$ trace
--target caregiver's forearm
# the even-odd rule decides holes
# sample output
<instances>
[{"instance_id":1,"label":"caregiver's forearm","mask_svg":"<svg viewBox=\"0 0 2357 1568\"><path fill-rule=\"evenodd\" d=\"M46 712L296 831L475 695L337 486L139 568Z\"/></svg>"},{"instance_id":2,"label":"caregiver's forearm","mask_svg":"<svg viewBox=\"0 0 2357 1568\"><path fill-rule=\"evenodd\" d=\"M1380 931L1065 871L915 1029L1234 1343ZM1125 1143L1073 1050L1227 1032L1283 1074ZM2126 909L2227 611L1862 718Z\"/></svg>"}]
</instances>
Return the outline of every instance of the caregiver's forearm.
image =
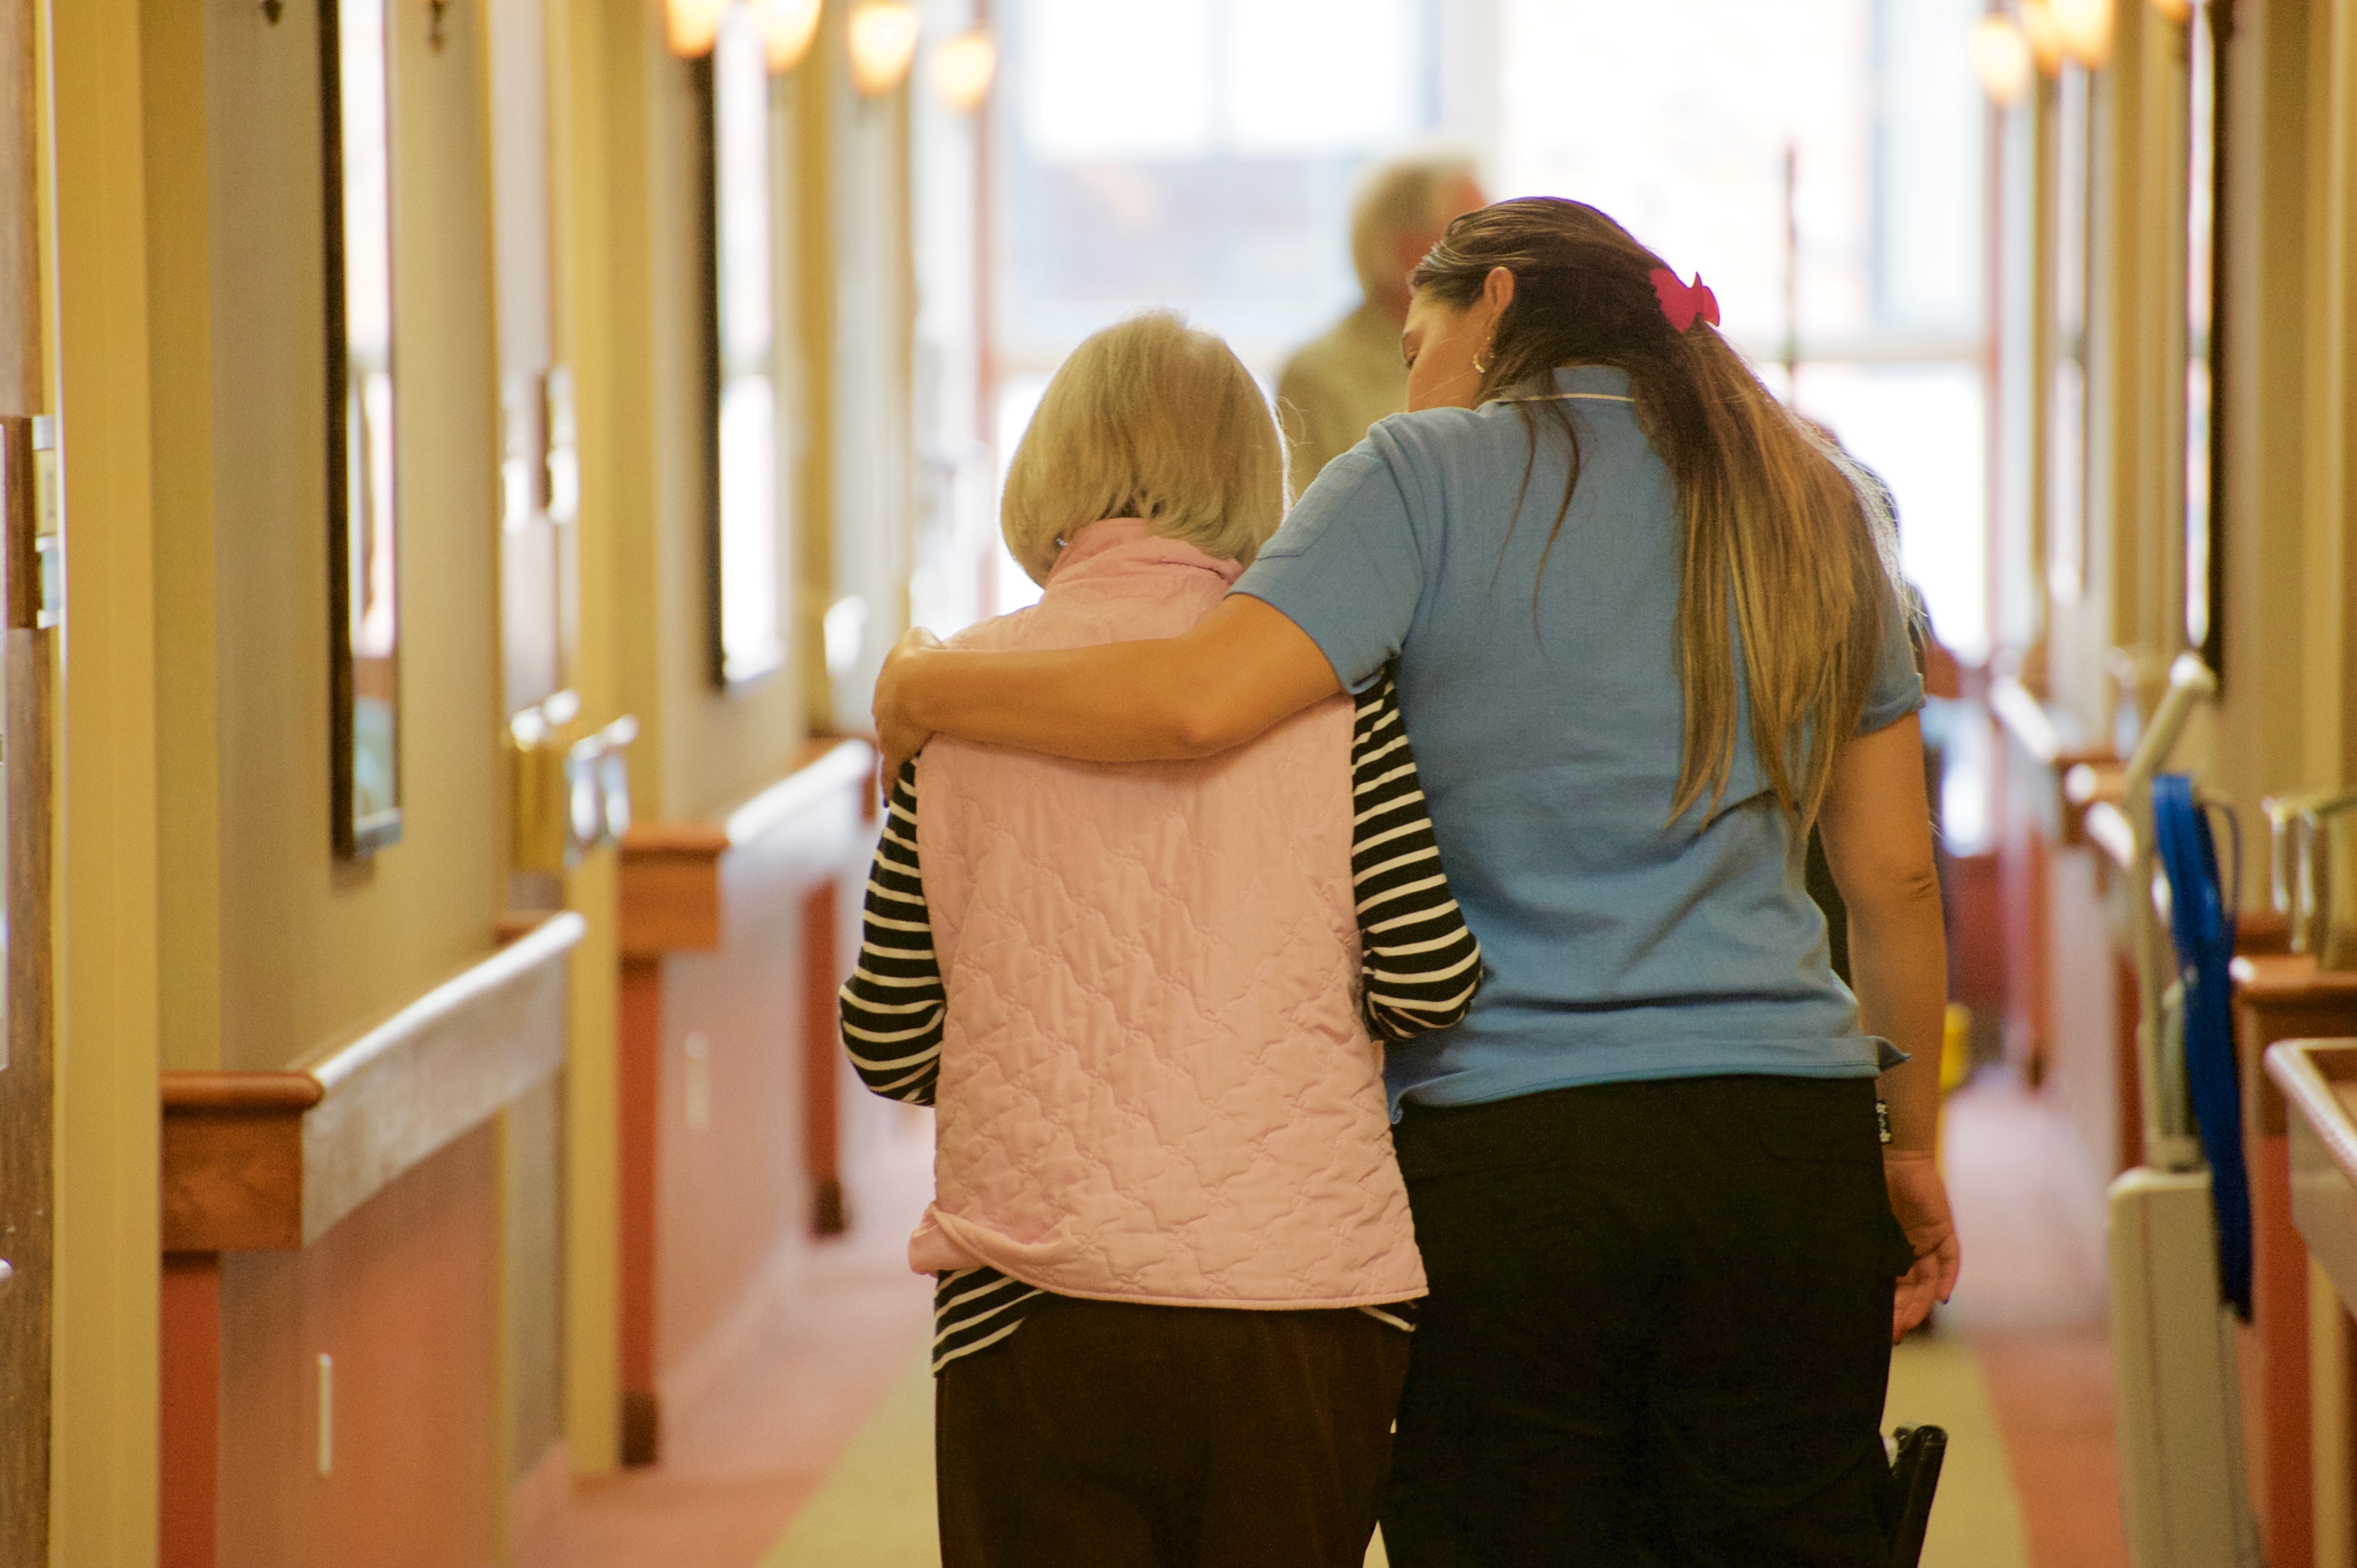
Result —
<instances>
[{"instance_id":1,"label":"caregiver's forearm","mask_svg":"<svg viewBox=\"0 0 2357 1568\"><path fill-rule=\"evenodd\" d=\"M1890 1112L1893 1155L1929 1155L1936 1144L1940 1062L1947 994L1943 920L1924 776L1920 723L1912 715L1846 744L1836 757L1818 825L1830 870L1848 912L1851 980L1859 1003L1861 1030L1886 1038L1913 1059L1882 1075L1881 1092Z\"/></svg>"},{"instance_id":2,"label":"caregiver's forearm","mask_svg":"<svg viewBox=\"0 0 2357 1568\"><path fill-rule=\"evenodd\" d=\"M941 649L910 650L895 654L877 690L879 722L1082 761L1179 760L1212 755L1251 739L1289 714L1340 690L1339 681L1317 645L1285 616L1255 599L1234 596L1181 637L1040 652L984 652Z\"/></svg>"},{"instance_id":3,"label":"caregiver's forearm","mask_svg":"<svg viewBox=\"0 0 2357 1568\"><path fill-rule=\"evenodd\" d=\"M983 652L943 649L909 653L899 671L903 711L909 721L928 731L970 740L1082 760L1132 761L1190 757L1221 748L1204 744L1208 703L1168 678L1173 639L1045 652Z\"/></svg>"},{"instance_id":4,"label":"caregiver's forearm","mask_svg":"<svg viewBox=\"0 0 2357 1568\"><path fill-rule=\"evenodd\" d=\"M1849 951L1853 985L1859 1001L1861 1030L1888 1039L1911 1059L1880 1075L1880 1092L1889 1110L1893 1154L1928 1154L1935 1149L1941 1091L1940 1080L1945 1015L1946 959L1942 908L1936 880L1930 880L1910 897L1885 899L1863 909L1854 905L1849 909Z\"/></svg>"}]
</instances>

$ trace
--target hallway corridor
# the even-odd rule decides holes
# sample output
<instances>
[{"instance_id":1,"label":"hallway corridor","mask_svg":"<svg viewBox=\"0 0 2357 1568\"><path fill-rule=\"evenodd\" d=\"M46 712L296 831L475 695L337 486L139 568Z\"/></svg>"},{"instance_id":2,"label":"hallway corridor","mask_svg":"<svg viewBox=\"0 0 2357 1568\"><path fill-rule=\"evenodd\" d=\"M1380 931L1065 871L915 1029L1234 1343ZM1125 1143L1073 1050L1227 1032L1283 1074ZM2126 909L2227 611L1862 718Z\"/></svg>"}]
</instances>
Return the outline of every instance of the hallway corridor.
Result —
<instances>
[{"instance_id":1,"label":"hallway corridor","mask_svg":"<svg viewBox=\"0 0 2357 1568\"><path fill-rule=\"evenodd\" d=\"M1419 1290L1481 1305L1422 1340L1418 1465L1431 1528L1564 1537L1554 1503L1664 1536L1822 1531L1868 1555L1873 1302L1910 1241L1910 1315L1962 1251L1960 1287L1894 1354L1885 1423L1948 1429L1930 1568L2357 1568L2357 0L0 0L0 1568L916 1568L935 1563L931 1283L907 1267L943 1126L942 1207L920 1245L953 1328L996 1399L1060 1381L1058 1431L1163 1487L1205 1428L1254 1450L1229 1541L1362 1517ZM943 1444L977 1509L1064 1506L1084 1471L980 1416ZM1568 1411L1650 1441L1576 1456ZM908 785L895 817L881 767L941 738Z\"/></svg>"}]
</instances>

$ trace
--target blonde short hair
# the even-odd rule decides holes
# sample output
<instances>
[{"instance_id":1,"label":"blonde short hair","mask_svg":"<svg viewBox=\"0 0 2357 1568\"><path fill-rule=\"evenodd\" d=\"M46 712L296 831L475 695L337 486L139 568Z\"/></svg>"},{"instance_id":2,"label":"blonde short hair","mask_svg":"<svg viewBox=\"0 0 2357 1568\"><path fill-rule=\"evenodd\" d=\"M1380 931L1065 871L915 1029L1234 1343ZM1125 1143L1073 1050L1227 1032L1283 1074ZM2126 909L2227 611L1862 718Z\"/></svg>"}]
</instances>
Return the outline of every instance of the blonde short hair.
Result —
<instances>
[{"instance_id":1,"label":"blonde short hair","mask_svg":"<svg viewBox=\"0 0 2357 1568\"><path fill-rule=\"evenodd\" d=\"M1214 557L1249 564L1282 520L1286 463L1277 429L1263 392L1222 338L1189 327L1174 311L1142 312L1088 338L1070 355L1053 377L1011 461L1002 499L1002 532L1009 552L1035 581L1044 585L1060 547L1089 523L1114 517L1142 517L1158 535L1191 543Z\"/></svg>"},{"instance_id":2,"label":"blonde short hair","mask_svg":"<svg viewBox=\"0 0 2357 1568\"><path fill-rule=\"evenodd\" d=\"M1363 293L1372 299L1401 285L1405 279L1393 246L1397 237L1443 224L1458 213L1444 209L1453 188L1478 180L1477 164L1469 153L1441 147L1395 158L1376 166L1362 178L1352 208L1351 238L1352 260Z\"/></svg>"}]
</instances>

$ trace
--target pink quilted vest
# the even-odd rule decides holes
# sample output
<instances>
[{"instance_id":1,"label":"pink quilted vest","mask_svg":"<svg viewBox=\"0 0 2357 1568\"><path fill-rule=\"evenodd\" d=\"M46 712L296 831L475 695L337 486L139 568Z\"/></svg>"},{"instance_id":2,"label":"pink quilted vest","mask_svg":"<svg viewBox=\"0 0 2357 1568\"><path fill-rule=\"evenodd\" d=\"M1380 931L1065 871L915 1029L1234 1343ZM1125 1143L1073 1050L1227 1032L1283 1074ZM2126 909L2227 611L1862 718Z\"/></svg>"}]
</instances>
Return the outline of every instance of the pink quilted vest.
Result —
<instances>
[{"instance_id":1,"label":"pink quilted vest","mask_svg":"<svg viewBox=\"0 0 2357 1568\"><path fill-rule=\"evenodd\" d=\"M1359 1023L1354 1000L1360 953L1350 878L1351 702L1339 697L1288 720L1252 745L1200 763L1078 764L937 738L921 755L918 796L920 864L948 1000L939 1087L935 1199L909 1244L911 1267L924 1273L984 1264L1056 1294L1142 1303L1259 1308L1333 1308L1411 1299L1426 1289L1404 1187L1392 1154L1378 1051ZM1240 569L1124 518L1091 524L1063 553L1038 606L973 628L955 640L968 649L1048 649L1178 635L1215 607Z\"/></svg>"}]
</instances>

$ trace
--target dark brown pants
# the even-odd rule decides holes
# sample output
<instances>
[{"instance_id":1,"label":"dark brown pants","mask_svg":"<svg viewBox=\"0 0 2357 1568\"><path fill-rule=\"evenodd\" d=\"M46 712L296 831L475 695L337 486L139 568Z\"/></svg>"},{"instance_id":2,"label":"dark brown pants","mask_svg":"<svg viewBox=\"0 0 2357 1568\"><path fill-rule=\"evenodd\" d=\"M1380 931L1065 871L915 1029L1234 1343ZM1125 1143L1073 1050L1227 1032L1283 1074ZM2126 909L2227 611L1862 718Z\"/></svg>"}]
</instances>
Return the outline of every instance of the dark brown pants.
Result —
<instances>
[{"instance_id":1,"label":"dark brown pants","mask_svg":"<svg viewBox=\"0 0 2357 1568\"><path fill-rule=\"evenodd\" d=\"M943 1568L1361 1568L1388 1466L1391 1421L1406 1370L1410 1336L1355 1310L1282 1312L1132 1305L1045 1298L1008 1339L949 1365L936 1383L936 1466Z\"/></svg>"}]
</instances>

